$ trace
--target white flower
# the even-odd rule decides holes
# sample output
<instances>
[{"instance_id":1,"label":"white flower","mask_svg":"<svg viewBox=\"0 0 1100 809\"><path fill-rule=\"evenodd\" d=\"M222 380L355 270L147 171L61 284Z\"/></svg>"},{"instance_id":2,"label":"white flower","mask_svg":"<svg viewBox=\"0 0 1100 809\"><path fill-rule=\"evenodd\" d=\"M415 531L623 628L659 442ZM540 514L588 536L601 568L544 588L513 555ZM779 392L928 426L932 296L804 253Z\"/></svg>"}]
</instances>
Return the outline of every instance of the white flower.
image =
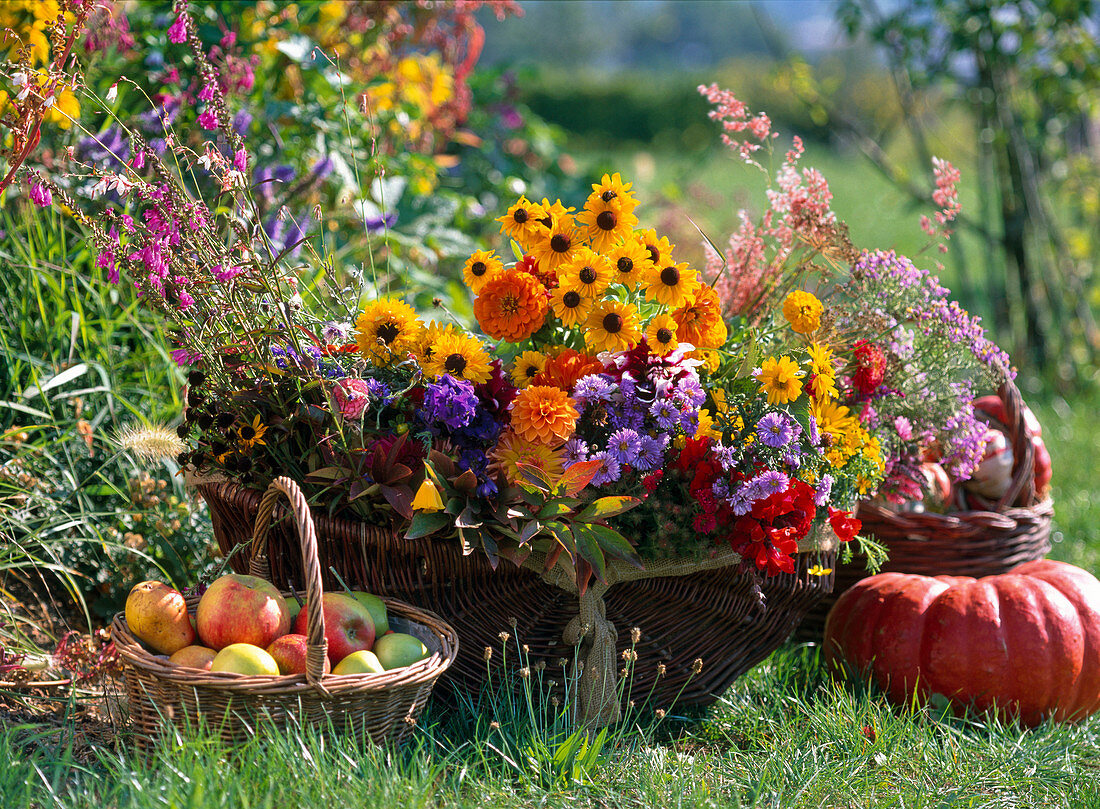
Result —
<instances>
[{"instance_id":1,"label":"white flower","mask_svg":"<svg viewBox=\"0 0 1100 809\"><path fill-rule=\"evenodd\" d=\"M23 71L17 71L12 74L12 81L15 87L22 87L28 83L29 77L27 73Z\"/></svg>"},{"instance_id":2,"label":"white flower","mask_svg":"<svg viewBox=\"0 0 1100 809\"><path fill-rule=\"evenodd\" d=\"M105 97L107 102L111 103L115 101L117 97L118 93L117 83L113 83L107 92Z\"/></svg>"},{"instance_id":3,"label":"white flower","mask_svg":"<svg viewBox=\"0 0 1100 809\"><path fill-rule=\"evenodd\" d=\"M108 190L113 190L123 196L127 195L135 184L135 182L120 174L107 175L110 179L108 183Z\"/></svg>"},{"instance_id":4,"label":"white flower","mask_svg":"<svg viewBox=\"0 0 1100 809\"><path fill-rule=\"evenodd\" d=\"M104 176L91 188L90 193L92 198L95 199L106 193L109 188L109 180L107 176Z\"/></svg>"}]
</instances>

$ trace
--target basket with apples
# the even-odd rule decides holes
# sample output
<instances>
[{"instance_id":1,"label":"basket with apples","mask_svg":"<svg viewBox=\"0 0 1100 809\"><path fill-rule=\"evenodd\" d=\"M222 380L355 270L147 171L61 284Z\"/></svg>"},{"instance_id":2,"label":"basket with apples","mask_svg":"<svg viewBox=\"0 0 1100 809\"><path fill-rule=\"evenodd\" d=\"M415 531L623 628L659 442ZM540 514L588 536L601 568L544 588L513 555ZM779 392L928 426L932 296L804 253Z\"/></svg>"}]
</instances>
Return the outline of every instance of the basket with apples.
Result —
<instances>
[{"instance_id":1,"label":"basket with apples","mask_svg":"<svg viewBox=\"0 0 1100 809\"><path fill-rule=\"evenodd\" d=\"M293 481L283 476L272 483L261 502L253 536L251 575L229 574L216 579L201 596L185 596L162 582L142 582L132 589L124 613L114 617L112 635L126 665L124 675L139 746L148 747L167 722L187 728L205 721L228 741L242 741L265 719L280 727L327 722L367 734L376 742L402 739L414 725L440 675L454 662L459 641L453 629L434 614L393 599L361 593L323 591L315 530L305 497ZM308 578L303 606L295 593L280 592L270 581L266 552L268 532L280 493L290 500Z\"/></svg>"}]
</instances>

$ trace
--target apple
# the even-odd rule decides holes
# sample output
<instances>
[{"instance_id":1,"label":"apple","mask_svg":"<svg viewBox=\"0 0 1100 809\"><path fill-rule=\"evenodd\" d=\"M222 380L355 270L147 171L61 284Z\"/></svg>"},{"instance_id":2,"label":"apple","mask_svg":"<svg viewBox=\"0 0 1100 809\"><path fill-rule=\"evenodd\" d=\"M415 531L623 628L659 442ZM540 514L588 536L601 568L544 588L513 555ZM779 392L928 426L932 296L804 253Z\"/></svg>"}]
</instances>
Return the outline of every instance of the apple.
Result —
<instances>
[{"instance_id":1,"label":"apple","mask_svg":"<svg viewBox=\"0 0 1100 809\"><path fill-rule=\"evenodd\" d=\"M375 641L375 627L370 611L351 596L343 593L325 593L322 598L322 612L325 623L325 634L328 646L328 658L333 666L337 665L343 658L356 651L369 650ZM308 610L303 609L297 616L294 626L294 632L304 635L308 634Z\"/></svg>"},{"instance_id":2,"label":"apple","mask_svg":"<svg viewBox=\"0 0 1100 809\"><path fill-rule=\"evenodd\" d=\"M236 643L248 643L263 649L289 631L291 623L286 603L279 591L270 582L258 577L239 574L227 574L214 581L200 599L196 613L196 621L200 638L208 647L219 650Z\"/></svg>"},{"instance_id":3,"label":"apple","mask_svg":"<svg viewBox=\"0 0 1100 809\"><path fill-rule=\"evenodd\" d=\"M274 658L281 674L306 674L308 639L304 634L291 633L276 639L266 650ZM323 662L323 673L327 674L332 670L327 655Z\"/></svg>"},{"instance_id":4,"label":"apple","mask_svg":"<svg viewBox=\"0 0 1100 809\"><path fill-rule=\"evenodd\" d=\"M188 616L186 601L180 592L159 581L144 581L134 586L128 595L125 606L126 625L135 636L160 654L170 655L194 642L195 634Z\"/></svg>"},{"instance_id":5,"label":"apple","mask_svg":"<svg viewBox=\"0 0 1100 809\"><path fill-rule=\"evenodd\" d=\"M279 675L280 671L277 663L269 653L260 647L246 643L233 643L220 650L214 658L210 668L210 672L230 672L248 675Z\"/></svg>"},{"instance_id":6,"label":"apple","mask_svg":"<svg viewBox=\"0 0 1100 809\"><path fill-rule=\"evenodd\" d=\"M371 650L360 650L345 657L332 671L332 675L345 675L371 673L382 673L386 670L379 659Z\"/></svg>"},{"instance_id":7,"label":"apple","mask_svg":"<svg viewBox=\"0 0 1100 809\"><path fill-rule=\"evenodd\" d=\"M374 623L377 637L384 634L389 630L388 616L385 604L379 596L363 592L352 592L351 595L368 609L371 613Z\"/></svg>"},{"instance_id":8,"label":"apple","mask_svg":"<svg viewBox=\"0 0 1100 809\"><path fill-rule=\"evenodd\" d=\"M286 596L285 600L292 624L295 620L303 605L293 596Z\"/></svg>"},{"instance_id":9,"label":"apple","mask_svg":"<svg viewBox=\"0 0 1100 809\"><path fill-rule=\"evenodd\" d=\"M386 670L407 666L427 658L429 654L427 647L416 637L402 633L390 633L379 638L372 650Z\"/></svg>"},{"instance_id":10,"label":"apple","mask_svg":"<svg viewBox=\"0 0 1100 809\"><path fill-rule=\"evenodd\" d=\"M209 671L218 652L203 646L191 645L177 651L169 657L169 662L175 665L205 670Z\"/></svg>"}]
</instances>

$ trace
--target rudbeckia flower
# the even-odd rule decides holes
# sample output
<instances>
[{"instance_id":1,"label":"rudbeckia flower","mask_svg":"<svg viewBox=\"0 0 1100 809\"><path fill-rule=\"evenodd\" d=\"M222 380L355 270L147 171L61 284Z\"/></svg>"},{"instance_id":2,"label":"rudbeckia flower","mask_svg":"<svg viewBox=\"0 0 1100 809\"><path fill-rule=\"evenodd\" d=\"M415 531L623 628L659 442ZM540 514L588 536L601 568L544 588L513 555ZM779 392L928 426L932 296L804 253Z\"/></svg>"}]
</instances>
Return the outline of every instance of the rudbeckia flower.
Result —
<instances>
[{"instance_id":1,"label":"rudbeckia flower","mask_svg":"<svg viewBox=\"0 0 1100 809\"><path fill-rule=\"evenodd\" d=\"M591 313L586 323L585 344L596 351L616 351L628 349L640 340L641 334L638 323L636 307L614 300L605 300L598 303Z\"/></svg>"}]
</instances>

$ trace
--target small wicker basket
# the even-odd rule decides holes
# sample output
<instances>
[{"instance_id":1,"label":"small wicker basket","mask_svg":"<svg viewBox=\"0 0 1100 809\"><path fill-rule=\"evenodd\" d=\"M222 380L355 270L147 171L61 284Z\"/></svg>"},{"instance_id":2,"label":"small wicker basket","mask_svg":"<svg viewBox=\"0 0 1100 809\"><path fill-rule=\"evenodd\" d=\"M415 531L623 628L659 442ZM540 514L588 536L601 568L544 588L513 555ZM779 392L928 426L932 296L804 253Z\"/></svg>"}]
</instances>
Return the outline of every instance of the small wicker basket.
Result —
<instances>
[{"instance_id":1,"label":"small wicker basket","mask_svg":"<svg viewBox=\"0 0 1100 809\"><path fill-rule=\"evenodd\" d=\"M888 547L889 555L882 572L979 577L1003 573L1024 562L1043 558L1049 552L1053 505L1049 495L1040 499L1034 488L1034 451L1024 413L1024 404L1017 386L1007 378L998 393L1005 406L1014 463L1009 489L999 501L989 503L986 510L961 510L944 513L928 512L897 512L873 503L860 503L857 515L863 523L862 533L871 535ZM798 640L820 640L823 635L825 619L832 606L844 591L869 575L864 557L856 555L850 564L839 566L835 573L835 587L833 593L808 612L795 635Z\"/></svg>"},{"instance_id":2,"label":"small wicker basket","mask_svg":"<svg viewBox=\"0 0 1100 809\"><path fill-rule=\"evenodd\" d=\"M112 636L125 663L124 676L138 748L148 754L156 737L171 726L186 729L203 721L229 743L239 743L254 733L258 722L269 721L279 728L327 724L367 734L374 742L400 741L414 725L438 678L456 659L459 641L453 629L436 615L396 600L384 598L392 629L419 637L432 654L413 665L377 674L335 676L322 674L327 647L321 602L322 582L315 530L306 500L293 480L282 476L271 484L259 505L252 543L251 574L271 580L267 559L267 539L277 498L284 493L290 501L297 528L306 583L306 607L308 618L307 672L301 675L257 676L207 671L170 664L165 657L149 653L129 630L121 613L112 620ZM189 611L197 606L198 596L187 598Z\"/></svg>"}]
</instances>

